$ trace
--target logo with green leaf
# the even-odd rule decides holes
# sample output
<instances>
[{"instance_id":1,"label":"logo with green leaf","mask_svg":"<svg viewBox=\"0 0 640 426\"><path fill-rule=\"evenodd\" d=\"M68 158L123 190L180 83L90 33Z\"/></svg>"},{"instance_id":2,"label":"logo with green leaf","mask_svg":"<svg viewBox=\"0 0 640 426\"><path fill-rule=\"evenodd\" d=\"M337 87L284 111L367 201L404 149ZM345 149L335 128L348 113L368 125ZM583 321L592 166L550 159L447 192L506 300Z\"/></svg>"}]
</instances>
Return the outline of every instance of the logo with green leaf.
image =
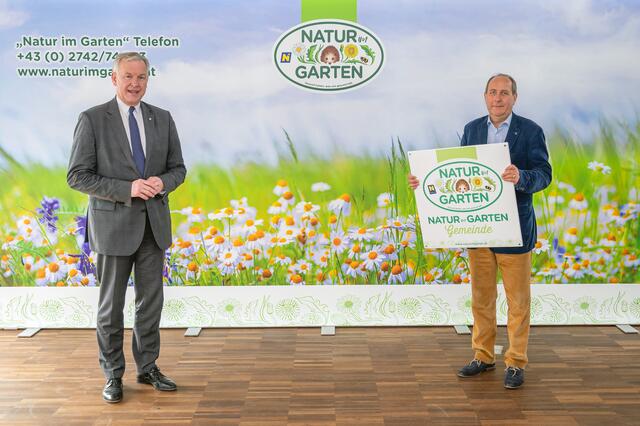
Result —
<instances>
[{"instance_id":1,"label":"logo with green leaf","mask_svg":"<svg viewBox=\"0 0 640 426\"><path fill-rule=\"evenodd\" d=\"M353 22L337 20L317 20L304 23L291 29L276 42L274 49L274 62L280 73L289 81L297 86L317 91L330 92L349 90L366 84L378 74L384 62L384 50L378 38L369 30Z\"/></svg>"},{"instance_id":2,"label":"logo with green leaf","mask_svg":"<svg viewBox=\"0 0 640 426\"><path fill-rule=\"evenodd\" d=\"M422 185L425 196L433 204L448 211L459 212L469 212L481 210L493 204L500 196L503 189L502 182L498 174L492 169L480 163L469 161L453 161L439 166L431 171L425 178Z\"/></svg>"}]
</instances>

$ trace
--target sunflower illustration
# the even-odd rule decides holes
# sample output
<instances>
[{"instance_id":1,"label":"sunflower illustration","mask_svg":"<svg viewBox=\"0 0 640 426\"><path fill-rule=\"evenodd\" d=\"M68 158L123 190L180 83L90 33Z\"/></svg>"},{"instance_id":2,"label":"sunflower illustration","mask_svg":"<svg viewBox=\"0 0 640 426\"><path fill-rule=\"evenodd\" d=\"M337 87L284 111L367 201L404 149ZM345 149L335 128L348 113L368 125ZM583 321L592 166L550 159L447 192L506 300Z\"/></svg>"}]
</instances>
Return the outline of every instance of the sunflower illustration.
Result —
<instances>
[{"instance_id":1,"label":"sunflower illustration","mask_svg":"<svg viewBox=\"0 0 640 426\"><path fill-rule=\"evenodd\" d=\"M347 44L344 49L344 55L348 58L354 58L358 55L359 51L358 47L354 44Z\"/></svg>"}]
</instances>

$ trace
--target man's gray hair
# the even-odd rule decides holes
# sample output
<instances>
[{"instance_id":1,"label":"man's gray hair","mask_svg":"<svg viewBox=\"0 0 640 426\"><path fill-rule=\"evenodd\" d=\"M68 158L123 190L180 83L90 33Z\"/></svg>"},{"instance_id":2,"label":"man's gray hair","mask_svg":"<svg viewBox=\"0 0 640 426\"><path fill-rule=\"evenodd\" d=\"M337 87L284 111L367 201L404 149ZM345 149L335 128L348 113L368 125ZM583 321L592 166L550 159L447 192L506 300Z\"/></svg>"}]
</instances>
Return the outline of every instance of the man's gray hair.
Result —
<instances>
[{"instance_id":1,"label":"man's gray hair","mask_svg":"<svg viewBox=\"0 0 640 426\"><path fill-rule=\"evenodd\" d=\"M149 63L148 59L144 56L137 52L122 52L117 55L114 61L113 66L113 72L117 72L119 68L120 63L122 62L137 61L141 61L145 63L147 70L149 70Z\"/></svg>"},{"instance_id":2,"label":"man's gray hair","mask_svg":"<svg viewBox=\"0 0 640 426\"><path fill-rule=\"evenodd\" d=\"M488 90L488 87L491 82L494 78L500 77L504 77L508 78L511 82L512 88L512 93L513 95L517 95L517 86L516 82L514 78L507 74L501 73L497 73L499 74L495 74L490 77L486 84L484 93L486 94Z\"/></svg>"}]
</instances>

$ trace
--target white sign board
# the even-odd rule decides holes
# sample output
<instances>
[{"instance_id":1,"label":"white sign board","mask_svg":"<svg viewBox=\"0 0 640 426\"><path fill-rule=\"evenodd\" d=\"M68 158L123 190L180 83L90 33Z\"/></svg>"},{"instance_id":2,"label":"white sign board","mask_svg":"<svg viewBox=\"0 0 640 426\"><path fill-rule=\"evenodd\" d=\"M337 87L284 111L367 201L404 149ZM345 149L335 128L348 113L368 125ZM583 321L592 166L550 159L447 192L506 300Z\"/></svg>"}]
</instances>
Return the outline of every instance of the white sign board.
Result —
<instances>
[{"instance_id":1,"label":"white sign board","mask_svg":"<svg viewBox=\"0 0 640 426\"><path fill-rule=\"evenodd\" d=\"M522 241L514 185L501 179L501 174L510 163L508 144L502 143L430 150L412 151L408 152L411 173L419 178L420 184L415 193L421 228L425 247L430 248L517 247L522 246Z\"/></svg>"}]
</instances>

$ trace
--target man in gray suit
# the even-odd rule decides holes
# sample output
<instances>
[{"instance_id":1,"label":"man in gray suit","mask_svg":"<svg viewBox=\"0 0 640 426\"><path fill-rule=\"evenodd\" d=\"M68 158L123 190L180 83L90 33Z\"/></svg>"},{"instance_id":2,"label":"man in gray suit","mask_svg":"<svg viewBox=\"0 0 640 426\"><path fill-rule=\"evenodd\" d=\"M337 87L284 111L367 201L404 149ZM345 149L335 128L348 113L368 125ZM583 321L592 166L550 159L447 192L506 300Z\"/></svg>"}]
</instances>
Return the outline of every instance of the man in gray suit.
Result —
<instances>
[{"instance_id":1,"label":"man in gray suit","mask_svg":"<svg viewBox=\"0 0 640 426\"><path fill-rule=\"evenodd\" d=\"M138 371L137 382L153 385L155 389L163 391L176 391L176 384L161 373L155 363L159 355L160 340L159 325L163 301L162 282L165 250L171 245L171 224L168 195L184 181L186 173L179 140L174 122L169 112L141 101L147 86L149 63L145 57L135 52L118 54L113 66L112 81L116 89L116 97L105 104L96 106L81 113L75 131L67 178L70 187L89 195L88 222L88 236L91 249L97 252L97 270L100 288L97 328L100 364L107 380L102 397L108 402L119 402L122 398L122 378L125 368L123 349L123 312L127 283L134 266L135 308L135 323L133 328L132 349Z\"/></svg>"}]
</instances>

